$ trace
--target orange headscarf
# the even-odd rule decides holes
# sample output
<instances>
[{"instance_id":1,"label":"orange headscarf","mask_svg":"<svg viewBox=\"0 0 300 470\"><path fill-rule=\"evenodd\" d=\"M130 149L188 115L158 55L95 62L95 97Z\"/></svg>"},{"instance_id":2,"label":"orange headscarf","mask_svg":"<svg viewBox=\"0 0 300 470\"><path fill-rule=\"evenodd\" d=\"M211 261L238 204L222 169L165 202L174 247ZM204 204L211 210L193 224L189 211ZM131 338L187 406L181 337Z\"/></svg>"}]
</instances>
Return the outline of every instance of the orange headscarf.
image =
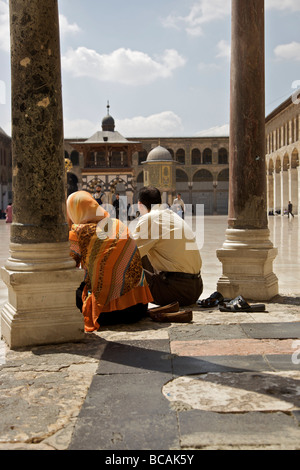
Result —
<instances>
[{"instance_id":1,"label":"orange headscarf","mask_svg":"<svg viewBox=\"0 0 300 470\"><path fill-rule=\"evenodd\" d=\"M86 191L78 191L73 193L68 197L67 202L67 214L69 219L75 224L84 224L92 221L94 222L99 221L104 218L109 216L108 212L104 210L92 196L91 194Z\"/></svg>"}]
</instances>

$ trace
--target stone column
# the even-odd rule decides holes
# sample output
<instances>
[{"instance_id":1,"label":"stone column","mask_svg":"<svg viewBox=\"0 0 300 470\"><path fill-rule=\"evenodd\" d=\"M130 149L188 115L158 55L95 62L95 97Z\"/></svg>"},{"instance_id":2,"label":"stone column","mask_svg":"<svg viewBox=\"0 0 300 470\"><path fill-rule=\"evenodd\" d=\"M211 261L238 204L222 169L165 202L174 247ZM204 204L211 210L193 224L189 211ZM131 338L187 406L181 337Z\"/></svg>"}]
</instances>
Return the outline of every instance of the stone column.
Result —
<instances>
[{"instance_id":1,"label":"stone column","mask_svg":"<svg viewBox=\"0 0 300 470\"><path fill-rule=\"evenodd\" d=\"M298 179L297 168L291 168L288 170L289 174L289 200L292 202L293 206L293 212L294 214L298 214Z\"/></svg>"},{"instance_id":2,"label":"stone column","mask_svg":"<svg viewBox=\"0 0 300 470\"><path fill-rule=\"evenodd\" d=\"M284 214L284 210L287 209L289 198L289 180L288 182L289 175L288 171L282 168L280 177L281 179L281 213L282 217Z\"/></svg>"},{"instance_id":3,"label":"stone column","mask_svg":"<svg viewBox=\"0 0 300 470\"><path fill-rule=\"evenodd\" d=\"M222 248L216 253L223 266L223 274L219 280L217 289L225 296L232 298L239 294L248 299L258 300L269 299L278 293L278 281L272 270L272 264L277 252L269 239L266 200L265 126L264 36L264 0L232 0L232 29L230 122L229 209L228 228L226 232L226 240Z\"/></svg>"},{"instance_id":4,"label":"stone column","mask_svg":"<svg viewBox=\"0 0 300 470\"><path fill-rule=\"evenodd\" d=\"M10 0L12 94L12 147L13 169L13 222L11 228L10 256L2 270L2 277L8 288L8 302L1 313L1 333L10 347L15 348L37 344L55 343L80 340L83 336L83 318L75 303L75 292L83 277L81 270L76 269L69 253L68 226L66 221L65 198L65 176L63 142L63 128L58 10L57 0L32 1Z\"/></svg>"}]
</instances>

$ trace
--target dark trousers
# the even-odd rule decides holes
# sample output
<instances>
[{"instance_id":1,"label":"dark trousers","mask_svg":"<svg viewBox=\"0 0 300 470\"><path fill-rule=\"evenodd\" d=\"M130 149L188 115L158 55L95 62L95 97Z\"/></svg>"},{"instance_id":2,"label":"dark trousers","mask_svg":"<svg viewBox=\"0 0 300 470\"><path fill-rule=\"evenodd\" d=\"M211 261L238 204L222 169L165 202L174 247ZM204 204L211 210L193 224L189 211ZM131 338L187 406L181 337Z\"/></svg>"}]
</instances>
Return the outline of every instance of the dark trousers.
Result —
<instances>
[{"instance_id":1,"label":"dark trousers","mask_svg":"<svg viewBox=\"0 0 300 470\"><path fill-rule=\"evenodd\" d=\"M173 302L178 301L180 306L185 306L194 304L199 298L203 290L203 284L201 276L192 278L188 277L185 277L184 273L171 273L165 272L156 274L147 256L142 257L142 262L144 269L146 278L155 304L163 306Z\"/></svg>"}]
</instances>

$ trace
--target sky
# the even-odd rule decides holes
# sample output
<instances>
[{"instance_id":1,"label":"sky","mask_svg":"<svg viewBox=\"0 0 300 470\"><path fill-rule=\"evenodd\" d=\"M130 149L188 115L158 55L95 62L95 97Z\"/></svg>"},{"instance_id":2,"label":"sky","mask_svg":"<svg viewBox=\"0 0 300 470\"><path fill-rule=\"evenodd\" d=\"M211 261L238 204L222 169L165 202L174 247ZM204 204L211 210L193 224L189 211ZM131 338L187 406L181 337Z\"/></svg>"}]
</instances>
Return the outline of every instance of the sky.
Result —
<instances>
[{"instance_id":1,"label":"sky","mask_svg":"<svg viewBox=\"0 0 300 470\"><path fill-rule=\"evenodd\" d=\"M230 66L231 14L231 0L135 0L58 0L60 27L64 129L65 138L88 138L101 128L101 122L107 111L106 107L109 100L111 114L115 120L116 130L126 137L168 137L229 136ZM265 0L266 116L300 87L300 0ZM0 127L11 136L9 22L9 0L0 0Z\"/></svg>"}]
</instances>

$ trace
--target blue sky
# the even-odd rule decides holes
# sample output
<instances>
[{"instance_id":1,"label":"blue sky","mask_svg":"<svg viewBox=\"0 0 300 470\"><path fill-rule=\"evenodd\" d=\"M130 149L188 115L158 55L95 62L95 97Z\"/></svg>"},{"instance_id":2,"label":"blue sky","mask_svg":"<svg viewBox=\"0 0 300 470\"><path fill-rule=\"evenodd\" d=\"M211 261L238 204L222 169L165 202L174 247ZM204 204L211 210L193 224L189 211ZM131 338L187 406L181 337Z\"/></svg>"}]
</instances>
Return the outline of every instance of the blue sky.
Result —
<instances>
[{"instance_id":1,"label":"blue sky","mask_svg":"<svg viewBox=\"0 0 300 470\"><path fill-rule=\"evenodd\" d=\"M61 40L63 98L65 137L88 137L101 128L101 122L106 113L107 99L110 103L110 113L115 119L117 130L126 137L219 135L228 135L230 62L231 0L156 0L112 0L104 2L99 0L59 0ZM294 92L295 83L300 84L300 35L299 31L300 9L300 0L266 0L266 115ZM9 51L8 0L0 0L0 125L10 136L10 62Z\"/></svg>"}]
</instances>

